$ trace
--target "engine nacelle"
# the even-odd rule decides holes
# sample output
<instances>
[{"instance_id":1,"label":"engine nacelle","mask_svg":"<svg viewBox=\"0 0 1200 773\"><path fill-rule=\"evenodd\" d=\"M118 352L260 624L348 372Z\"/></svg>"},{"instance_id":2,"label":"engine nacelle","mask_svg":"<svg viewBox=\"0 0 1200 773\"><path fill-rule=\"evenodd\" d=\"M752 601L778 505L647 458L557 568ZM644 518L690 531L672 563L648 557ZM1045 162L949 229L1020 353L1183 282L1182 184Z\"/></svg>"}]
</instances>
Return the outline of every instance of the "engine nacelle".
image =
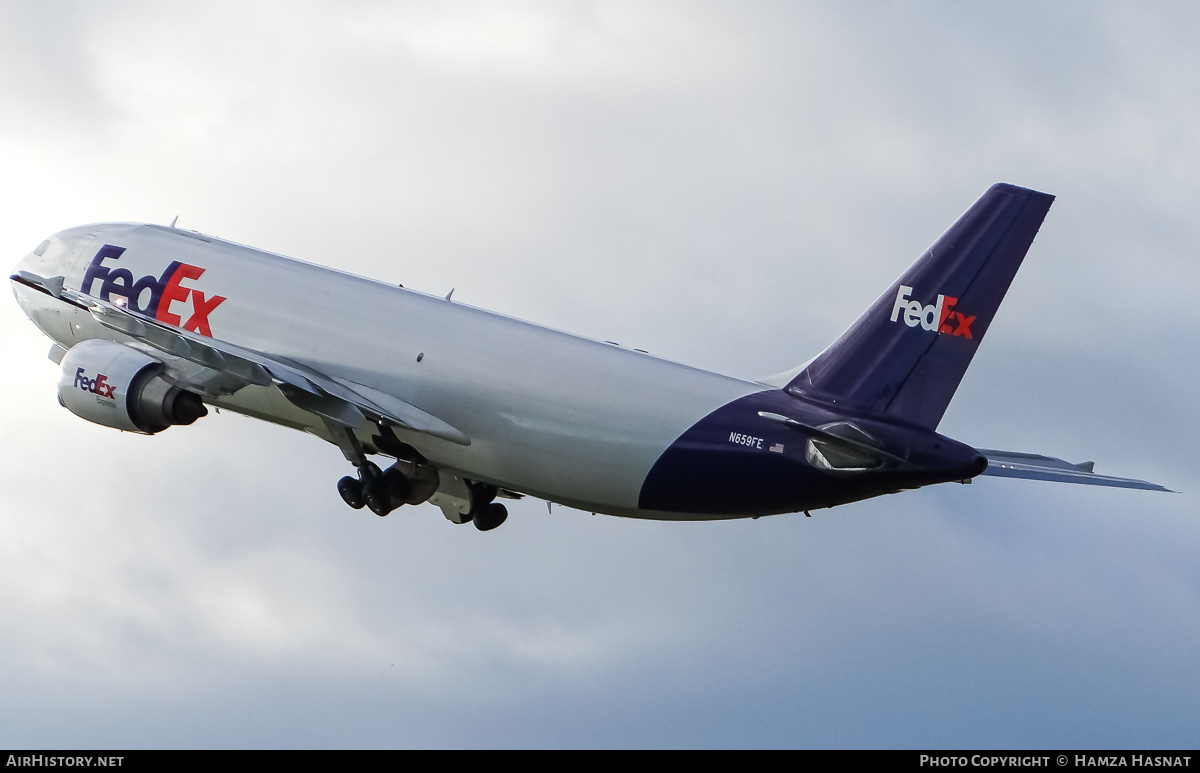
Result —
<instances>
[{"instance_id":1,"label":"engine nacelle","mask_svg":"<svg viewBox=\"0 0 1200 773\"><path fill-rule=\"evenodd\" d=\"M208 414L198 395L181 388L165 375L163 363L137 350L115 342L94 339L78 343L66 353L61 361L62 376L58 385L59 402L74 414L91 422L126 431L153 434L172 425L187 425Z\"/></svg>"}]
</instances>

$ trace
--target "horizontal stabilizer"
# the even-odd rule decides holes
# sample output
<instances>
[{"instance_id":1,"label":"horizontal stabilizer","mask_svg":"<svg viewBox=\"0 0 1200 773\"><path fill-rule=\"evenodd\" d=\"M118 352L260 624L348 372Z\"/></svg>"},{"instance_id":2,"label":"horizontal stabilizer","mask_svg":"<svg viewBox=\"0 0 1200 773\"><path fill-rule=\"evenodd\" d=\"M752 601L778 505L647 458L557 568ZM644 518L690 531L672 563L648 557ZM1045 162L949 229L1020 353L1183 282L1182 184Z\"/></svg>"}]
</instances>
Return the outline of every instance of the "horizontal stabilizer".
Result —
<instances>
[{"instance_id":1,"label":"horizontal stabilizer","mask_svg":"<svg viewBox=\"0 0 1200 773\"><path fill-rule=\"evenodd\" d=\"M1072 464L1064 460L1042 455L984 449L976 449L988 459L988 466L982 475L1093 485L1161 491L1175 493L1161 485L1140 480L1094 474L1092 462Z\"/></svg>"}]
</instances>

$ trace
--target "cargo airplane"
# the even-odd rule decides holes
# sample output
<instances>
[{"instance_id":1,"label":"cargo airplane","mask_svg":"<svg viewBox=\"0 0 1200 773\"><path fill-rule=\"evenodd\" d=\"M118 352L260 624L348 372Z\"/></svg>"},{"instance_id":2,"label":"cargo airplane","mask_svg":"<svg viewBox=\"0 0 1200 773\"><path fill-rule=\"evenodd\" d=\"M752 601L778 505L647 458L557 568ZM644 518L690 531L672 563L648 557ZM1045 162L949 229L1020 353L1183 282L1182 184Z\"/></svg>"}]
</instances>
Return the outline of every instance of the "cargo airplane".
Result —
<instances>
[{"instance_id":1,"label":"cargo airplane","mask_svg":"<svg viewBox=\"0 0 1200 773\"><path fill-rule=\"evenodd\" d=\"M508 511L497 499L527 495L597 513L662 520L723 519L808 511L934 484L990 475L1159 490L1158 484L1095 474L1091 463L1075 464L1046 456L978 449L937 433L936 428L1054 198L1046 194L1001 183L992 187L841 337L811 361L778 378L749 381L692 368L653 355L548 329L437 296L309 264L175 227L149 224L101 224L72 228L53 235L20 261L10 278L18 303L34 323L54 341L50 356L61 368L59 403L84 419L123 431L151 434L204 417L211 405L310 433L336 445L357 471L336 484L344 503L384 516L402 504L435 503L449 520L489 530L503 523Z\"/></svg>"}]
</instances>

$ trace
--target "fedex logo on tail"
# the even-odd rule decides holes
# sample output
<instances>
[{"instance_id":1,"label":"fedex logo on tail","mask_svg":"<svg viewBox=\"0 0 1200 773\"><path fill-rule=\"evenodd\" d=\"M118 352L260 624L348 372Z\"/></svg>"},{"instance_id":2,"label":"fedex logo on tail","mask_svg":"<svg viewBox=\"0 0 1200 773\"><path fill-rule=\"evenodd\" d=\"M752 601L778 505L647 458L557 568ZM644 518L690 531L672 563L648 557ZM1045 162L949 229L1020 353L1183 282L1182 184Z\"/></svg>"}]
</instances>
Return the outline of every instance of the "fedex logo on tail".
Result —
<instances>
[{"instance_id":1,"label":"fedex logo on tail","mask_svg":"<svg viewBox=\"0 0 1200 773\"><path fill-rule=\"evenodd\" d=\"M108 267L104 262L118 260L126 248L107 244L99 249L86 271L81 288L83 293L91 294L96 280L101 282L98 296L101 300L117 303L125 302L130 309L154 318L161 322L212 337L208 316L227 298L216 295L208 297L200 290L182 284L201 277L206 269L177 261L171 262L160 277L149 275L135 280L129 269ZM185 320L180 314L187 311L190 303L190 314Z\"/></svg>"},{"instance_id":2,"label":"fedex logo on tail","mask_svg":"<svg viewBox=\"0 0 1200 773\"><path fill-rule=\"evenodd\" d=\"M901 285L898 290L890 320L896 322L902 317L905 324L910 327L921 326L924 330L972 339L971 325L976 320L976 316L969 316L954 310L958 298L938 294L935 304L923 305L920 301L908 299L914 288Z\"/></svg>"}]
</instances>

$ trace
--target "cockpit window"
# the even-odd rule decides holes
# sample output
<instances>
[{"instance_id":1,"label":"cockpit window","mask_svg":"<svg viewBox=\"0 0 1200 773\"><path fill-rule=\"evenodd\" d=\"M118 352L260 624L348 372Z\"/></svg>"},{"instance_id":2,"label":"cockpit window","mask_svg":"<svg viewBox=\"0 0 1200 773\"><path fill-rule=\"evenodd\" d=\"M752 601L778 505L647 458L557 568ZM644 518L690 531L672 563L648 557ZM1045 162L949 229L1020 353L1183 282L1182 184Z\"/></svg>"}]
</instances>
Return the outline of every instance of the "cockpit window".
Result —
<instances>
[{"instance_id":1,"label":"cockpit window","mask_svg":"<svg viewBox=\"0 0 1200 773\"><path fill-rule=\"evenodd\" d=\"M38 246L33 252L38 256L43 256L46 250L50 246L51 242L50 239L47 239L42 242Z\"/></svg>"}]
</instances>

